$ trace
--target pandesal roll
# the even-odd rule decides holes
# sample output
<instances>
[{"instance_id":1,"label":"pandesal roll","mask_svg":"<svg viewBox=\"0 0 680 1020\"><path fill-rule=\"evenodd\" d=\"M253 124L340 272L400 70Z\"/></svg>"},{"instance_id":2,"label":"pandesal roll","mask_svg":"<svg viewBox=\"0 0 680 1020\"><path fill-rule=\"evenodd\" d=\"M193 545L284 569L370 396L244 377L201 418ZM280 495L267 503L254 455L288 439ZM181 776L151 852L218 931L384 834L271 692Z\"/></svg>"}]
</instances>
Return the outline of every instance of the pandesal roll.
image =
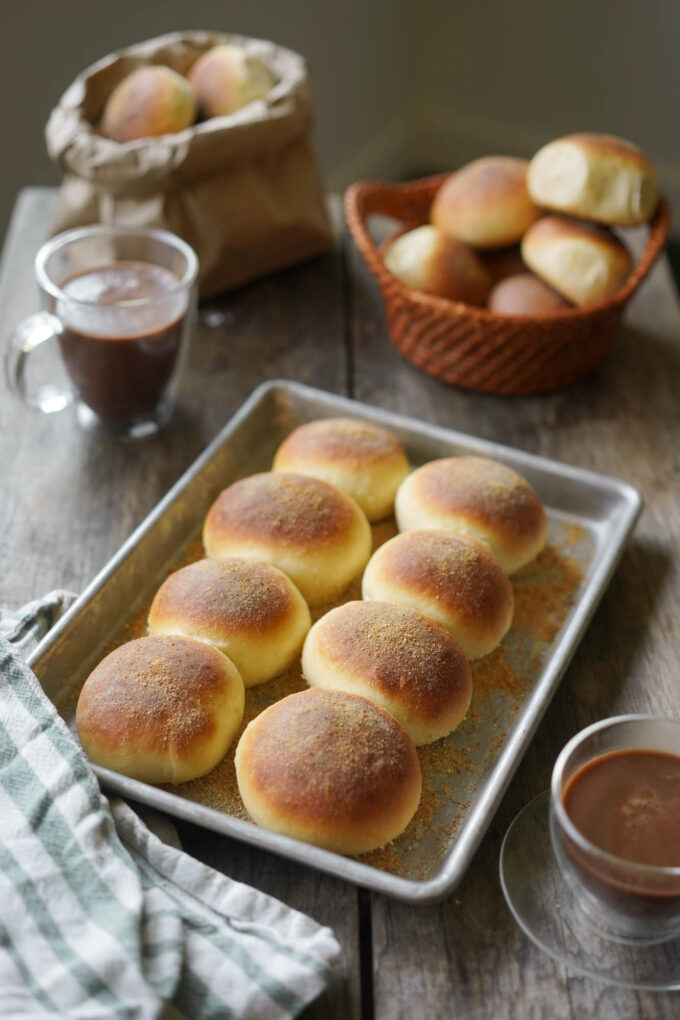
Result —
<instances>
[{"instance_id":1,"label":"pandesal roll","mask_svg":"<svg viewBox=\"0 0 680 1020\"><path fill-rule=\"evenodd\" d=\"M330 611L314 624L305 641L302 657L303 675L310 686L344 691L368 698L395 717L402 725L416 745L426 744L445 736L458 726L466 714L472 694L472 681L470 668L461 648L443 625L412 608L391 603L352 601Z\"/></svg>"},{"instance_id":2,"label":"pandesal roll","mask_svg":"<svg viewBox=\"0 0 680 1020\"><path fill-rule=\"evenodd\" d=\"M433 460L420 467L405 480L397 493L395 512L400 531L419 529L441 529L471 536L487 546L507 573L512 573L533 559L544 547L548 521L541 500L531 485L514 470L490 458L463 456Z\"/></svg>"},{"instance_id":3,"label":"pandesal roll","mask_svg":"<svg viewBox=\"0 0 680 1020\"><path fill-rule=\"evenodd\" d=\"M527 265L550 286L576 305L582 306L608 299L623 286L632 268L632 260L624 244L608 229L589 222L555 215L545 216L528 230L522 241L522 256Z\"/></svg>"},{"instance_id":4,"label":"pandesal roll","mask_svg":"<svg viewBox=\"0 0 680 1020\"><path fill-rule=\"evenodd\" d=\"M197 59L186 76L197 98L200 113L203 118L230 115L254 100L265 99L275 84L275 79L267 66L260 58L237 45L220 44L210 48Z\"/></svg>"},{"instance_id":5,"label":"pandesal roll","mask_svg":"<svg viewBox=\"0 0 680 1020\"><path fill-rule=\"evenodd\" d=\"M486 546L472 538L446 531L412 531L397 536L378 548L371 558L363 575L362 590L363 598L372 601L391 602L411 607L440 622L453 636L469 660L478 659L490 653L500 642L511 626L514 608L513 590L505 572Z\"/></svg>"},{"instance_id":6,"label":"pandesal roll","mask_svg":"<svg viewBox=\"0 0 680 1020\"><path fill-rule=\"evenodd\" d=\"M526 160L508 157L485 157L474 161L455 172L443 182L433 201L430 217L432 224L447 234L476 248L485 249L500 248L517 243L531 224L541 215L541 211L529 196L526 183L528 164Z\"/></svg>"},{"instance_id":7,"label":"pandesal roll","mask_svg":"<svg viewBox=\"0 0 680 1020\"><path fill-rule=\"evenodd\" d=\"M176 571L168 576L156 593L149 611L148 625L150 634L181 634L213 644L234 662L247 688L263 683L282 673L298 656L312 621L307 604L288 576L268 563L238 558L216 558L199 561Z\"/></svg>"},{"instance_id":8,"label":"pandesal roll","mask_svg":"<svg viewBox=\"0 0 680 1020\"><path fill-rule=\"evenodd\" d=\"M371 530L365 515L354 500L331 484L320 479L287 472L262 472L238 481L222 492L211 507L204 522L203 535L204 546L209 557L233 556L269 562L288 575L311 606L333 601L360 574L371 553Z\"/></svg>"},{"instance_id":9,"label":"pandesal roll","mask_svg":"<svg viewBox=\"0 0 680 1020\"><path fill-rule=\"evenodd\" d=\"M330 418L309 422L298 427L288 436L277 450L273 464L273 470L313 476L331 483L354 499L370 521L380 520L393 514L396 489L409 472L409 462L402 444L393 433L378 424L346 418Z\"/></svg>"},{"instance_id":10,"label":"pandesal roll","mask_svg":"<svg viewBox=\"0 0 680 1020\"><path fill-rule=\"evenodd\" d=\"M94 763L135 779L151 783L179 783L202 776L221 760L235 736L242 720L244 705L244 684L234 664L217 649L201 641L179 636L150 636L128 642L111 652L89 675L79 697L76 713L77 732L85 752Z\"/></svg>"},{"instance_id":11,"label":"pandesal roll","mask_svg":"<svg viewBox=\"0 0 680 1020\"><path fill-rule=\"evenodd\" d=\"M403 727L390 715L369 700L345 692L311 689L290 695L270 706L248 725L237 746L235 758L237 781L246 809L256 823L271 830L343 854L360 854L377 848L398 836L407 826L418 806L422 785L420 764L414 745Z\"/></svg>"},{"instance_id":12,"label":"pandesal roll","mask_svg":"<svg viewBox=\"0 0 680 1020\"><path fill-rule=\"evenodd\" d=\"M390 243L386 251L384 260L386 268L408 287L455 301L478 306L484 304L490 285L490 279L487 271L478 257L467 244L432 225L424 225L406 232Z\"/></svg>"},{"instance_id":13,"label":"pandesal roll","mask_svg":"<svg viewBox=\"0 0 680 1020\"><path fill-rule=\"evenodd\" d=\"M555 140L542 147L530 162L527 180L529 194L536 203L549 209L611 225L632 226L648 221L654 212L659 198L656 169L653 164L641 150L626 140L605 134L579 133Z\"/></svg>"},{"instance_id":14,"label":"pandesal roll","mask_svg":"<svg viewBox=\"0 0 680 1020\"><path fill-rule=\"evenodd\" d=\"M525 272L518 275L508 277L497 284L490 292L487 306L494 314L516 316L539 316L548 315L567 310L572 306L563 297L532 273Z\"/></svg>"}]
</instances>

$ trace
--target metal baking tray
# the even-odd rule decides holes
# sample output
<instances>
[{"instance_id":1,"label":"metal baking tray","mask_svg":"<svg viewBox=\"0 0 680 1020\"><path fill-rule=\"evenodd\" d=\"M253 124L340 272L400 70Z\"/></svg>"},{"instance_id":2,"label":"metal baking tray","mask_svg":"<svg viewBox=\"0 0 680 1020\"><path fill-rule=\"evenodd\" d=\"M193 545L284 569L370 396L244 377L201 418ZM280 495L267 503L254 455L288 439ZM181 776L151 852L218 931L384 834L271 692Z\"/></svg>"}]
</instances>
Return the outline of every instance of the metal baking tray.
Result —
<instances>
[{"instance_id":1,"label":"metal baking tray","mask_svg":"<svg viewBox=\"0 0 680 1020\"><path fill-rule=\"evenodd\" d=\"M291 382L277 381L260 386L134 533L39 646L30 661L45 690L73 727L74 692L107 650L124 640L124 629L135 613L140 614L165 576L196 543L206 511L221 490L242 476L269 468L276 448L294 426L313 419L341 415L377 422L392 430L403 442L414 466L432 458L468 453L496 458L519 471L539 492L549 517L548 540L558 563L575 565L573 601L553 627L528 634L514 625L504 642L504 664L515 682L494 688L494 673L487 668L485 700L459 730L424 753L430 772L427 782L432 799L429 819L411 825L392 846L385 860L377 854L350 859L266 830L240 817L98 767L94 768L104 787L187 820L388 895L414 903L430 903L450 893L462 877L608 583L642 506L638 491L623 482L389 412ZM551 601L539 595L535 601L539 616ZM449 758L435 765L442 748Z\"/></svg>"}]
</instances>

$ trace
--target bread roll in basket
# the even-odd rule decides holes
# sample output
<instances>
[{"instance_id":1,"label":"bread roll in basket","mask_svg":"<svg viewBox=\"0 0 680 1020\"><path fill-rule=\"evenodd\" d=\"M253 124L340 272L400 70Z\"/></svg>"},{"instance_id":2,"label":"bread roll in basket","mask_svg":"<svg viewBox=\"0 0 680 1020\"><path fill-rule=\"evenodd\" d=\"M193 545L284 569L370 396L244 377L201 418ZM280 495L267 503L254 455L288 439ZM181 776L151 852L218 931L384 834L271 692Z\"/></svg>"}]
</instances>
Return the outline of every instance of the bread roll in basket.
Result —
<instances>
[{"instance_id":1,"label":"bread roll in basket","mask_svg":"<svg viewBox=\"0 0 680 1020\"><path fill-rule=\"evenodd\" d=\"M399 234L427 222L433 197L448 174L441 174L406 183L357 182L348 189L345 198L345 216L357 246L381 287L390 337L405 359L426 373L466 389L499 394L525 394L547 392L572 383L587 375L601 362L611 345L626 305L663 249L669 233L670 207L662 197L651 221L645 247L623 287L608 299L582 308L571 308L546 316L507 316L409 289L385 268L382 253L369 233L368 222L374 214L396 218L402 225Z\"/></svg>"}]
</instances>

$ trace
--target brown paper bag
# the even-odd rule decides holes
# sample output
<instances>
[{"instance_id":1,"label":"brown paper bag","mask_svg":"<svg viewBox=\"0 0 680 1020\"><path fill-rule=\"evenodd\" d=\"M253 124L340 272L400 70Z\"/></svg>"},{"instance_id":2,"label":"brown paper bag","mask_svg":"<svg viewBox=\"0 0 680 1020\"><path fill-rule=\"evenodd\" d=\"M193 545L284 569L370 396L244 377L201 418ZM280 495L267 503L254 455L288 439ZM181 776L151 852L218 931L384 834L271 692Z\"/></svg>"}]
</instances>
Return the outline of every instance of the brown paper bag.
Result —
<instances>
[{"instance_id":1,"label":"brown paper bag","mask_svg":"<svg viewBox=\"0 0 680 1020\"><path fill-rule=\"evenodd\" d=\"M165 228L185 239L199 255L199 292L206 297L329 249L332 239L318 166L310 140L312 108L305 62L300 56L273 43L220 33L190 32L166 35L112 54L82 72L67 90L47 121L46 136L49 155L65 172L52 232L98 222ZM184 74L204 51L223 41L239 45L263 59L277 80L267 99L255 101L230 115L208 119L179 133L118 144L102 136L95 129L108 96L121 79L142 64L164 64Z\"/></svg>"}]
</instances>

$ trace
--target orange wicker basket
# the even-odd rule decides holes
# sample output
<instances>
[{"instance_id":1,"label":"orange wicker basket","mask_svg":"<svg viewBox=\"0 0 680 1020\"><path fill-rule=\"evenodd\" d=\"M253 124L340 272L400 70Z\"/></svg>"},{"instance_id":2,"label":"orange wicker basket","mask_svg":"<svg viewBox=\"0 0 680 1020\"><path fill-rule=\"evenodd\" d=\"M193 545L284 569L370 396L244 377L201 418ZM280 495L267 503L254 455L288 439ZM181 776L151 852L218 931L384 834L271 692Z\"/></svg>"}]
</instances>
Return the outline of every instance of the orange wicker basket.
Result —
<instances>
[{"instance_id":1,"label":"orange wicker basket","mask_svg":"<svg viewBox=\"0 0 680 1020\"><path fill-rule=\"evenodd\" d=\"M418 368L449 383L472 390L500 394L525 394L547 392L573 383L591 372L608 352L626 305L662 251L669 233L670 207L662 197L650 226L646 247L624 286L607 301L546 316L501 316L484 309L444 299L407 288L384 267L382 255L369 233L366 222L377 213L400 220L402 232L427 222L432 199L447 174L443 174L401 184L358 182L349 188L345 197L345 215L354 240L382 289L390 337L403 356Z\"/></svg>"}]
</instances>

